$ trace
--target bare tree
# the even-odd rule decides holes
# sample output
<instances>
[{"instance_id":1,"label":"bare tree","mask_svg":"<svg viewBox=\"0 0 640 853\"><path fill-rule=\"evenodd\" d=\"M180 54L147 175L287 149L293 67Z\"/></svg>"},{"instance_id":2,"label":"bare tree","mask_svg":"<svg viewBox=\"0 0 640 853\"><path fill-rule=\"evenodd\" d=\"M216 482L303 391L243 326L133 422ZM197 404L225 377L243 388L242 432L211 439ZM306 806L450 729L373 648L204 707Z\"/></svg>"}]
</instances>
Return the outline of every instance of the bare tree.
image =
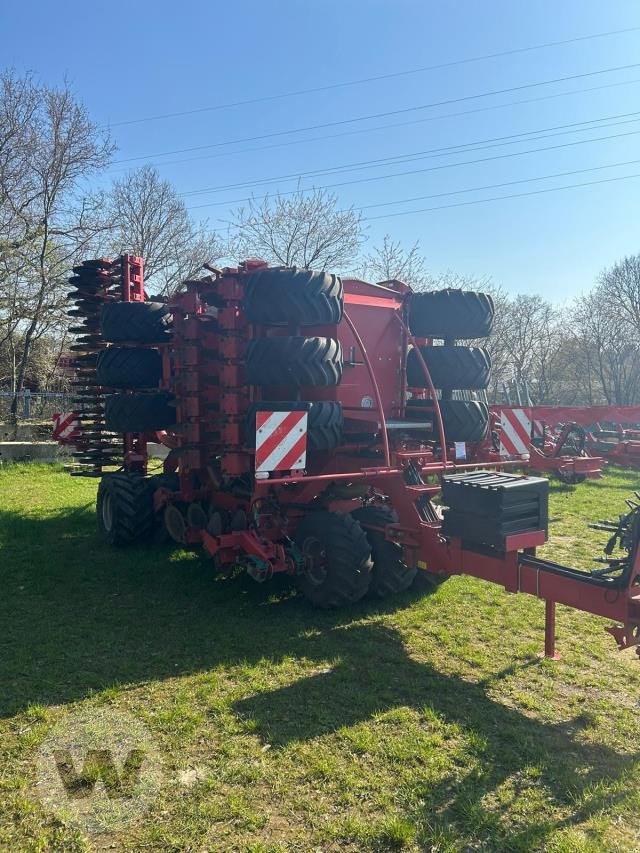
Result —
<instances>
[{"instance_id":1,"label":"bare tree","mask_svg":"<svg viewBox=\"0 0 640 853\"><path fill-rule=\"evenodd\" d=\"M636 335L640 334L640 254L626 257L601 273L598 279L599 290L608 302L611 311L618 311L621 315L635 331Z\"/></svg>"},{"instance_id":2,"label":"bare tree","mask_svg":"<svg viewBox=\"0 0 640 853\"><path fill-rule=\"evenodd\" d=\"M419 240L407 248L402 245L401 241L394 241L391 235L386 234L381 244L373 248L371 252L362 259L362 278L367 279L372 279L377 282L397 280L409 285L415 290L425 289L425 284L427 280L426 261L420 250Z\"/></svg>"},{"instance_id":3,"label":"bare tree","mask_svg":"<svg viewBox=\"0 0 640 853\"><path fill-rule=\"evenodd\" d=\"M154 166L143 166L113 184L106 201L106 222L110 230L104 248L104 254L115 256L127 251L140 255L145 260L145 280L160 294L170 294L176 291L183 280L196 274L205 262L216 262L224 253L223 246L216 234L210 231L205 223L194 223L190 217L185 205L170 182L162 179Z\"/></svg>"},{"instance_id":4,"label":"bare tree","mask_svg":"<svg viewBox=\"0 0 640 853\"><path fill-rule=\"evenodd\" d=\"M98 225L99 199L89 200L78 195L79 182L105 166L113 149L108 137L91 122L84 107L76 101L68 85L54 88L38 84L29 76L20 78L7 72L0 88L0 161L0 215L9 237L0 247L0 327L4 336L21 341L13 385L16 395L12 409L15 413L18 392L22 390L33 343L62 322L65 280L74 259L93 236ZM21 149L18 154L10 152L16 145Z\"/></svg>"},{"instance_id":5,"label":"bare tree","mask_svg":"<svg viewBox=\"0 0 640 853\"><path fill-rule=\"evenodd\" d=\"M322 269L344 269L354 262L363 239L361 217L354 209L340 210L336 196L319 189L309 194L301 191L290 197L274 196L250 202L248 208L240 208L234 211L230 236L231 252L238 257L257 257L274 264Z\"/></svg>"},{"instance_id":6,"label":"bare tree","mask_svg":"<svg viewBox=\"0 0 640 853\"><path fill-rule=\"evenodd\" d=\"M508 377L520 384L527 383L536 397L544 394L544 386L547 373L547 357L555 322L554 307L540 296L534 295L519 294L507 301L500 334L508 354Z\"/></svg>"},{"instance_id":7,"label":"bare tree","mask_svg":"<svg viewBox=\"0 0 640 853\"><path fill-rule=\"evenodd\" d=\"M35 192L33 171L31 167L33 152L37 145L36 131L37 123L36 115L39 104L38 91L30 75L20 78L6 71L0 78L0 259L5 261L29 236L29 229L34 225L28 215L29 200Z\"/></svg>"},{"instance_id":8,"label":"bare tree","mask_svg":"<svg viewBox=\"0 0 640 853\"><path fill-rule=\"evenodd\" d=\"M640 395L640 346L636 330L630 320L630 314L621 312L612 303L610 283L601 279L601 284L589 293L580 297L574 308L574 333L587 377L590 397L603 397L607 404L625 405L636 402Z\"/></svg>"}]
</instances>

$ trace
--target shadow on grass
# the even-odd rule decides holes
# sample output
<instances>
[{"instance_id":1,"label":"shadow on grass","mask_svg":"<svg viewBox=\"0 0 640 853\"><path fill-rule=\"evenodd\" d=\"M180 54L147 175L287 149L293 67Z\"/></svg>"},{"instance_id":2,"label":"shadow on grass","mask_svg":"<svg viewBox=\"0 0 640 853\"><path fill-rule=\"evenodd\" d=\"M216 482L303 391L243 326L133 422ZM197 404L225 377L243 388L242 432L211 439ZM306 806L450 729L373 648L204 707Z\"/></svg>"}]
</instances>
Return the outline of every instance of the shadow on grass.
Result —
<instances>
[{"instance_id":1,"label":"shadow on grass","mask_svg":"<svg viewBox=\"0 0 640 853\"><path fill-rule=\"evenodd\" d=\"M233 577L215 578L211 560L201 551L178 552L152 545L113 550L102 543L96 534L94 508L92 504L70 512L38 517L0 511L0 580L4 594L0 598L0 617L3 639L0 649L0 716L9 716L33 704L51 705L81 699L106 688L158 680L184 673L204 671L216 666L269 658L277 661L290 654L305 654L306 642L302 635L311 629L323 632L369 613L390 611L424 593L408 593L389 605L366 600L345 612L323 612L312 609L306 601L292 594L289 579L278 577L261 586L242 573Z\"/></svg>"},{"instance_id":2,"label":"shadow on grass","mask_svg":"<svg viewBox=\"0 0 640 853\"><path fill-rule=\"evenodd\" d=\"M415 819L420 825L452 824L467 832L501 832L483 798L507 780L534 766L555 799L572 808L571 824L612 805L605 781L623 776L638 759L599 745L587 744L574 736L579 723L545 724L490 698L488 686L446 675L409 657L399 632L379 621L356 623L365 615L387 612L413 600L410 593L387 605L365 602L344 613L317 612L276 584L260 586L244 576L215 580L209 560L197 553L173 553L157 548L109 549L97 539L92 504L71 513L33 517L0 511L0 534L5 543L0 564L3 592L0 607L3 641L0 651L0 715L8 716L33 704L56 704L82 699L110 686L144 683L223 665L294 656L322 662L337 660L335 667L281 689L263 692L237 702L233 708L240 718L251 720L258 735L277 749L371 719L372 714L402 706L431 711L446 724L455 724L481 745L466 775L452 772L442 784L414 783L407 802L417 803ZM517 849L527 849L542 841L552 825L538 822L525 826ZM581 796L586 805L572 806Z\"/></svg>"},{"instance_id":3,"label":"shadow on grass","mask_svg":"<svg viewBox=\"0 0 640 853\"><path fill-rule=\"evenodd\" d=\"M442 673L407 656L400 633L377 622L339 627L318 638L308 639L304 653L311 658L340 658L340 665L277 690L261 693L235 703L234 710L266 742L278 748L295 741L303 741L348 727L398 707L409 707L449 725L457 725L472 745L467 752L468 773L452 772L438 785L426 780L408 784L406 801L419 804L413 817L418 825L429 828L423 840L427 847L434 829L455 826L459 832L490 837L493 843L505 843L497 849L536 850L551 831L579 823L634 793L610 794L607 785L637 768L638 754L622 754L608 747L580 740L575 733L589 723L581 717L557 724L543 723L489 697L488 683L476 683ZM510 797L528 796L527 788L538 785L538 779L546 786L555 802L571 809L570 818L541 821L537 806L530 823L522 813L519 829L504 830L499 807L487 805L485 798L508 780L514 785ZM491 683L538 664L537 660L517 663L492 678Z\"/></svg>"}]
</instances>

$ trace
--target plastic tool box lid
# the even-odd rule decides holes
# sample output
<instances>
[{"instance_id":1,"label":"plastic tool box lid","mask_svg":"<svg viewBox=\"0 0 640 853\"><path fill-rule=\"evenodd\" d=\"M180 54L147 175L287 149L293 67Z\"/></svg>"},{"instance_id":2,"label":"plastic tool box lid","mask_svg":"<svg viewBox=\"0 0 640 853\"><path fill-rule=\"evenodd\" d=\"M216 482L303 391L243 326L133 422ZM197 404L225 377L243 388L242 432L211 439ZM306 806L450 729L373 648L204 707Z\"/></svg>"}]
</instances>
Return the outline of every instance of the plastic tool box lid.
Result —
<instances>
[{"instance_id":1,"label":"plastic tool box lid","mask_svg":"<svg viewBox=\"0 0 640 853\"><path fill-rule=\"evenodd\" d=\"M544 531L546 536L548 525L548 479L522 476L494 471L476 471L468 473L443 476L443 501L446 506L442 531L445 535L462 537L466 542L502 547L507 537L517 533Z\"/></svg>"}]
</instances>

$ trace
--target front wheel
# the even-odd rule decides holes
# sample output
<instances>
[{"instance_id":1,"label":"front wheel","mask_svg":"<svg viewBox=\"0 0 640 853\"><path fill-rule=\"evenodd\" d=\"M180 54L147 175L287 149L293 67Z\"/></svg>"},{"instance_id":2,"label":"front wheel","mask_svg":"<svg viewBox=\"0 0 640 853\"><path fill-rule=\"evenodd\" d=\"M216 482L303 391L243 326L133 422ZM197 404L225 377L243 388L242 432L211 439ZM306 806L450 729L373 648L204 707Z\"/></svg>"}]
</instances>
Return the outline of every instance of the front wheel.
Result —
<instances>
[{"instance_id":1,"label":"front wheel","mask_svg":"<svg viewBox=\"0 0 640 853\"><path fill-rule=\"evenodd\" d=\"M107 545L124 546L145 538L152 532L154 519L152 495L148 487L148 482L139 474L132 472L116 472L105 474L101 480L98 490L96 506L98 529Z\"/></svg>"},{"instance_id":2,"label":"front wheel","mask_svg":"<svg viewBox=\"0 0 640 853\"><path fill-rule=\"evenodd\" d=\"M335 608L356 602L366 594L370 585L372 567L371 550L364 532L357 521L349 515L333 512L320 511L310 513L299 522L295 540L305 559L305 570L296 577L296 585L309 601L320 608Z\"/></svg>"}]
</instances>

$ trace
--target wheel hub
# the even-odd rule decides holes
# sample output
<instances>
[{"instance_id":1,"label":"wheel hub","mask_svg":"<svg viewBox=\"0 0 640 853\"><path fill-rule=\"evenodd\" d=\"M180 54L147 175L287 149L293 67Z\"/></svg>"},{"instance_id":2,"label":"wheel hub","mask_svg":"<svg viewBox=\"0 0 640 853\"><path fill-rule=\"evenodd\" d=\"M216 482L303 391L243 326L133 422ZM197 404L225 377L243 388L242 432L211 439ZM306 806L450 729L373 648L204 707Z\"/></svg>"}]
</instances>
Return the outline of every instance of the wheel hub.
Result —
<instances>
[{"instance_id":1,"label":"wheel hub","mask_svg":"<svg viewBox=\"0 0 640 853\"><path fill-rule=\"evenodd\" d=\"M309 582L317 586L322 585L325 581L327 577L327 553L321 541L315 537L308 537L302 544L302 552L305 558L306 574Z\"/></svg>"},{"instance_id":2,"label":"wheel hub","mask_svg":"<svg viewBox=\"0 0 640 853\"><path fill-rule=\"evenodd\" d=\"M102 503L101 508L103 526L106 532L111 532L113 528L113 503L111 495L107 494L103 494Z\"/></svg>"}]
</instances>

